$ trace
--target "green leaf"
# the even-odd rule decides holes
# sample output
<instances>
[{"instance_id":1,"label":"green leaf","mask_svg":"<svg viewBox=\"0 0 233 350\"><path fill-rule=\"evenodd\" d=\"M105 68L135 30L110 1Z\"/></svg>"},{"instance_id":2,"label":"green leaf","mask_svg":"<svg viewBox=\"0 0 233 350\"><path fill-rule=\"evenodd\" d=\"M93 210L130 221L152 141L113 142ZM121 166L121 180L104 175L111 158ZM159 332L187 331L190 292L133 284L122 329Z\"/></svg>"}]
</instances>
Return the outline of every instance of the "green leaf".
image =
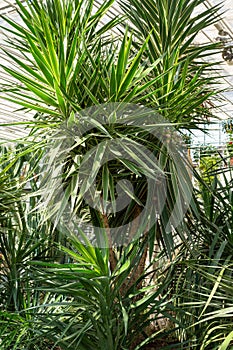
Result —
<instances>
[{"instance_id":1,"label":"green leaf","mask_svg":"<svg viewBox=\"0 0 233 350\"><path fill-rule=\"evenodd\" d=\"M230 345L233 339L233 331L231 331L226 337L225 339L218 349L219 350L225 350L229 349L229 345Z\"/></svg>"}]
</instances>

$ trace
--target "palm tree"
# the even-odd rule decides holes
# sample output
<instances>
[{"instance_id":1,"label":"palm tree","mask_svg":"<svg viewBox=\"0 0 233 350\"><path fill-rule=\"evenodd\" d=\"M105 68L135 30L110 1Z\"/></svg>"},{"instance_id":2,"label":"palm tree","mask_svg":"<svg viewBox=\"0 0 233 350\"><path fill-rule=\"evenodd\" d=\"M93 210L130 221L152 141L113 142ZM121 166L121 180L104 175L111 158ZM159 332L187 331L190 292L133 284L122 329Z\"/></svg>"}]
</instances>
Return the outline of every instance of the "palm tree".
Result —
<instances>
[{"instance_id":1,"label":"palm tree","mask_svg":"<svg viewBox=\"0 0 233 350\"><path fill-rule=\"evenodd\" d=\"M71 258L71 265L65 265L62 277L56 265L51 264L51 270L43 269L43 279L38 271L38 277L45 290L48 271L54 274L48 290L67 295L74 301L63 313L69 315L66 320L58 319L56 313L49 320L51 328L41 330L40 336L47 337L63 346L67 346L65 336L72 338L73 346L92 349L99 340L113 349L114 336L119 338L116 346L134 346L132 336L136 334L135 322L128 328L128 322L142 316L142 328L148 324L149 317L160 304L151 301L163 291L159 289L149 298L142 284L146 274L145 262L148 248L152 259L154 248L154 241L159 240L171 258L177 246L175 236L187 246L189 237L193 233L189 223L191 215L199 216L197 205L191 194L191 180L187 169L188 163L182 159L180 150L176 147L180 139L174 131L199 127L198 122L210 114L206 104L216 92L213 88L214 77L207 75L213 66L204 59L216 50L217 44L209 44L201 47L193 44L197 33L216 20L218 6L194 17L193 10L204 1L196 0L176 1L158 0L142 1L126 0L120 3L128 18L128 27L122 30L122 18L117 18L103 25L101 20L112 4L113 0L106 2L97 8L94 0L87 1L67 0L26 1L26 6L17 1L23 26L6 17L3 18L10 26L6 43L1 47L3 56L12 64L3 67L10 77L2 87L7 100L16 103L27 110L33 110L35 114L27 151L33 159L35 150L41 150L44 156L37 169L38 177L45 166L46 172L40 176L41 185L36 195L45 201L35 204L38 209L46 202L44 222L51 220L55 230L63 222L67 222L67 208L80 219L93 227L99 247L92 247L79 222L73 221L71 226L63 225L62 230L67 236L71 247L61 249ZM111 229L128 225L126 231L128 242L127 246L114 247L116 241ZM154 206L146 200L151 190L150 183L162 183L153 194L159 204L156 220ZM118 182L128 205L126 209L116 210L117 194L115 187ZM121 312L124 320L117 326L116 315ZM91 303L84 296L84 288L89 291ZM68 270L75 274L75 281L68 283L71 277ZM94 208L85 202L89 197L95 204ZM79 233L79 239L73 236L72 230ZM169 306L164 312L172 318L168 311L173 307ZM91 312L96 308L96 316L91 318ZM73 319L72 307L78 310ZM99 319L106 320L104 329ZM142 216L145 207L151 209ZM77 268L73 263L73 259L78 262ZM72 318L73 326L67 324ZM123 36L114 33L123 31ZM41 266L49 267L47 262ZM148 314L142 311L148 308Z\"/></svg>"},{"instance_id":2,"label":"palm tree","mask_svg":"<svg viewBox=\"0 0 233 350\"><path fill-rule=\"evenodd\" d=\"M217 46L211 44L198 47L192 44L198 32L216 20L217 7L195 17L191 15L201 1L188 1L169 6L165 0L150 2L146 4L132 1L121 3L130 21L135 28L131 30L138 40L134 40L127 28L123 37L110 37L109 29L121 21L116 19L103 26L97 25L113 1L107 2L93 15L94 2L66 2L62 1L46 2L42 5L35 0L26 7L18 3L22 19L25 23L25 28L7 19L17 37L8 39L10 45L20 53L21 59L12 55L6 47L2 48L4 53L17 68L5 67L5 70L22 84L12 91L12 84L8 92L8 99L30 109L37 111L35 130L45 125L56 128L64 121L70 126L75 121L74 114L87 107L111 102L132 103L152 107L169 121L174 122L177 129L195 127L195 120L200 120L209 113L207 108L203 106L215 92L211 87L214 78L205 76L211 67L210 63L197 61L212 53ZM127 165L121 161L113 165L104 167L98 183L100 187L104 184L105 191L104 196L114 201L114 184L126 175L134 185L135 195L131 194L132 203L125 215L121 213L108 216L107 225L126 222L140 213L147 193L145 181L142 170L134 168L131 160ZM117 129L120 138L127 136L128 140L149 148L156 158L165 157L160 151L161 143L151 140L151 130L144 130L135 137L136 132L135 127L124 127L122 122ZM101 128L92 123L96 135L85 139L87 151L105 137ZM161 217L162 221L170 217L176 202L176 196L171 192ZM173 245L172 235L165 233L166 222L158 230L163 232L161 238L169 252ZM171 168L175 178L178 172L168 157L164 163L162 171L169 173ZM75 183L78 171L71 173L67 170L69 177L66 184ZM78 145L70 157L82 155L82 146ZM109 138L116 137L110 123L108 128ZM82 201L78 195L73 201L75 206ZM95 211L97 221L103 222L107 218L99 217ZM65 168L71 169L72 160L67 164L63 163ZM142 161L140 165L145 174L147 170ZM172 186L180 181L171 178ZM124 169L118 177L119 166ZM101 160L96 168L101 169ZM134 124L141 123L135 118ZM67 202L71 197L66 193ZM186 190L179 188L180 194ZM29 61L26 65L23 57ZM67 184L68 192L72 189ZM53 188L55 199L56 189ZM173 15L174 6L177 9ZM187 187L190 187L186 178ZM152 15L148 16L149 10Z\"/></svg>"},{"instance_id":3,"label":"palm tree","mask_svg":"<svg viewBox=\"0 0 233 350\"><path fill-rule=\"evenodd\" d=\"M210 114L206 104L211 96L215 93L211 87L214 80L212 75L208 77L208 73L211 71L210 56L216 53L219 44L196 44L197 37L200 32L218 20L218 10L222 7L218 5L205 11L204 10L196 11L199 8L204 8L205 0L170 1L160 0L150 0L146 2L133 0L122 0L120 5L129 18L130 22L133 27L134 33L137 38L134 43L138 48L150 33L150 37L148 41L148 47L145 59L152 64L160 57L162 58L155 66L153 70L153 76L160 76L156 83L157 91L149 103L159 107L159 112L164 115L172 122L179 123L178 127L191 128L197 126L198 122L203 122L204 118Z\"/></svg>"}]
</instances>

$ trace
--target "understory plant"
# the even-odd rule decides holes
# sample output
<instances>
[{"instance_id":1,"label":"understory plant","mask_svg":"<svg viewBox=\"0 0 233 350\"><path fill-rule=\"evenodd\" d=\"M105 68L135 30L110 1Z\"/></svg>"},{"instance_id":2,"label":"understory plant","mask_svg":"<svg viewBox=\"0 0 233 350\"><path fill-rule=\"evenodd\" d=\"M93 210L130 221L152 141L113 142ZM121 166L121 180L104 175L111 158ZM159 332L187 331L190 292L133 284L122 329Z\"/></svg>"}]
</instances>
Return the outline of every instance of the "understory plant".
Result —
<instances>
[{"instance_id":1,"label":"understory plant","mask_svg":"<svg viewBox=\"0 0 233 350\"><path fill-rule=\"evenodd\" d=\"M198 222L193 221L193 230L204 233L196 238L194 245L196 249L196 259L192 258L189 252L185 249L181 250L174 265L174 281L175 295L177 295L176 305L182 307L182 313L179 312L179 319L182 324L186 324L186 329L179 334L181 338L189 339L191 348L196 349L231 349L232 345L232 266L232 194L231 190L232 182L232 173L231 169L226 169L217 172L215 180L211 186L205 184L209 191L209 196L202 196L203 191L198 193L199 203L202 214ZM217 175L222 176L217 179Z\"/></svg>"}]
</instances>

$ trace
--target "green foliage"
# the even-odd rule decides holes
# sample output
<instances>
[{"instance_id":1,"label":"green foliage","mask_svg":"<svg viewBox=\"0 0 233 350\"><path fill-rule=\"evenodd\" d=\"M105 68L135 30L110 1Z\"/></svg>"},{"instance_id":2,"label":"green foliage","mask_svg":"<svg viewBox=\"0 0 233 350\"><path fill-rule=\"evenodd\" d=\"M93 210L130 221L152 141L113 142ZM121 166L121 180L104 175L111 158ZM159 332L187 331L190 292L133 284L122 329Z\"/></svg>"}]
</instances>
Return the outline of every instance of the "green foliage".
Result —
<instances>
[{"instance_id":1,"label":"green foliage","mask_svg":"<svg viewBox=\"0 0 233 350\"><path fill-rule=\"evenodd\" d=\"M187 249L181 250L174 265L175 284L174 285L174 295L177 295L176 306L182 308L182 312L178 312L177 316L186 329L179 334L180 339L189 339L191 348L194 349L229 349L232 344L232 339L231 335L232 327L232 249L233 245L232 230L232 174L229 170L221 170L221 178L214 183L209 188L209 197L198 194L201 216L199 221L192 221L192 228L194 232L193 241L193 248L196 252L195 260Z\"/></svg>"},{"instance_id":2,"label":"green foliage","mask_svg":"<svg viewBox=\"0 0 233 350\"><path fill-rule=\"evenodd\" d=\"M26 6L17 1L20 10L19 14L24 25L21 25L6 17L2 17L11 26L8 31L9 37L6 42L19 53L19 57L11 54L6 47L2 46L3 53L7 56L9 61L14 62L17 68L3 67L8 74L23 84L23 89L16 85L16 90L12 90L12 80L9 89L6 84L5 90L10 92L8 100L15 102L26 108L41 112L49 121L67 118L72 110L76 111L92 102L89 93L99 90L100 81L104 86L103 77L99 75L97 70L101 69L102 43L100 36L113 26L119 20L114 20L99 28L100 20L111 5L113 0L106 2L98 8L97 12L93 13L94 1L46 1L42 5L41 1L34 0L33 2L26 1Z\"/></svg>"},{"instance_id":3,"label":"green foliage","mask_svg":"<svg viewBox=\"0 0 233 350\"><path fill-rule=\"evenodd\" d=\"M153 136L153 130L159 128L155 121L150 119L140 124L138 114L130 115L130 124L118 122L114 112L103 126L94 115L87 121L93 126L82 135L82 127L85 122L82 112L86 108L110 102L131 103L152 108L181 130L198 127L198 122L209 115L208 102L215 93L214 86L215 78L210 75L212 64L201 60L217 50L217 44L198 46L193 45L196 34L217 20L217 6L195 16L194 10L203 0L152 0L146 1L124 0L120 3L127 17L127 28L119 17L105 24L103 17L114 2L110 0L96 7L96 1L72 0L26 0L24 4L17 0L22 25L3 15L8 25L5 30L6 40L1 49L5 62L2 66L9 77L1 87L5 99L18 104L22 109L35 111L34 119L30 122L31 132L13 149L1 149L0 176L0 247L1 251L0 294L0 348L7 350L77 349L81 350L142 349L149 341L172 337L178 349L209 349L212 343L221 350L226 349L231 342L232 328L231 254L233 241L232 234L232 197L226 174L224 187L216 175L213 181L195 174L202 187L209 190L208 196L203 195L204 191L193 197L181 223L169 231L171 214L176 218L188 202L190 178L188 164L182 162L182 184L179 180L180 166L169 154L168 144ZM147 233L145 225L136 227L137 239L125 246L115 248L113 237L109 237L109 228L134 220L142 209L149 191L146 182L146 174L153 179L159 167L150 160L149 165L141 159L148 159L146 149L157 158L160 170L166 181L168 191L164 206L156 224ZM72 230L58 231L58 222L67 204L71 205L72 213L79 213L82 219L105 229L105 244L103 248L93 247L79 226ZM83 200L93 182L106 202L112 200L113 212L109 213L105 204L99 211L88 208ZM117 214L115 184L125 178L133 183L134 194L125 185L124 192L131 198L128 209ZM56 180L48 181L48 173L43 177L42 171L51 140L54 147L49 161L56 171L62 168L61 180L65 191L60 198ZM86 151L94 162L79 192L77 187ZM121 151L117 160L102 164L107 146L116 138L129 142L112 147L110 154ZM62 131L64 140L67 131L74 131L77 137L71 145L65 140L65 152L60 136ZM154 325L162 318L169 319L169 327L159 331ZM139 164L124 159L125 152L133 159L140 153ZM42 210L41 194L48 193L49 201ZM154 251L156 241L165 249L159 253ZM175 137L167 132L166 139ZM113 34L112 29L124 34ZM206 164L214 169L216 164Z\"/></svg>"},{"instance_id":4,"label":"green foliage","mask_svg":"<svg viewBox=\"0 0 233 350\"><path fill-rule=\"evenodd\" d=\"M199 167L200 173L202 177L206 184L211 185L215 178L216 171L220 168L222 164L222 160L218 151L216 147L208 145L201 145L200 147L200 151L199 155L196 154L195 158L199 163Z\"/></svg>"},{"instance_id":5,"label":"green foliage","mask_svg":"<svg viewBox=\"0 0 233 350\"><path fill-rule=\"evenodd\" d=\"M202 119L209 113L205 105L209 99L215 92L213 86L215 79L206 75L211 68L211 63L200 63L200 59L208 56L217 46L212 44L199 47L192 45L197 33L215 21L218 7L206 11L198 16L192 16L193 11L199 5L199 1L181 1L170 8L166 2L154 1L147 3L130 1L121 3L129 20L129 29L125 28L122 36L110 38L110 29L122 20L117 19L109 24L101 25L101 18L113 2L108 2L101 6L94 15L93 9L94 1L60 1L55 2L47 1L41 3L37 1L27 2L28 6L20 5L20 15L24 25L19 25L5 18L10 25L8 42L11 48L17 49L20 58L13 55L5 46L3 52L14 68L3 67L18 83L3 88L9 99L28 109L39 112L35 122L34 133L39 129L40 135L46 125L55 131L49 131L51 139L55 138L60 123L66 121L69 126L74 119L74 113L89 106L112 102L124 102L138 104L154 108L169 120L175 123L177 129L196 127L195 121ZM93 133L85 141L87 151L101 140L108 141L112 138L126 138L138 150L146 146L161 162L168 186L168 198L162 214L159 235L154 231L154 236L161 237L161 241L171 257L174 246L173 235L167 233L168 219L175 210L180 211L183 203L187 202L189 194L187 190L192 183L184 166L184 187L177 186L179 178L177 164L166 154L166 150L157 140L151 141L151 132L137 134L134 127L121 127L115 132L115 119L108 121L108 134L104 133L93 118ZM109 164L100 170L101 158L96 166L102 175L102 182L104 190L104 197L114 199L113 185L123 176L119 168L123 165L127 178L136 183L135 194L131 201L132 205L125 214L114 217L108 216L110 222L127 222L133 217L137 216L137 206L143 207L147 191L145 178L140 174L149 172L145 164L140 164L141 171L130 163L116 162L111 168ZM71 201L73 210L79 211L80 197L86 193L86 188L82 188L81 194L77 193L77 184L79 169L75 156L83 158L82 145L78 144L68 156L70 162L69 169L76 169L71 174L67 172L61 175L67 182L66 193L47 214L47 219L53 214L59 218L67 203ZM50 197L57 200L57 189L55 184L45 191L50 193ZM48 132L45 127L43 139L48 140ZM139 122L136 117L130 122L135 125ZM180 202L177 202L177 193L182 193ZM156 128L156 123L152 122L151 129ZM130 156L135 152L131 147ZM91 176L88 183L94 182ZM174 17L172 10L176 8ZM106 153L102 149L101 156ZM25 59L31 64L26 64ZM66 162L63 169L67 168ZM87 215L91 217L90 211ZM177 233L182 236L182 232Z\"/></svg>"},{"instance_id":6,"label":"green foliage","mask_svg":"<svg viewBox=\"0 0 233 350\"><path fill-rule=\"evenodd\" d=\"M209 61L209 57L216 52L219 44L209 44L195 45L195 39L199 32L219 19L217 13L221 5L219 5L195 15L195 9L200 5L204 3L204 0L150 0L146 1L140 0L124 0L119 1L120 5L129 18L137 39L134 43L137 49L150 32L147 51L144 58L147 62L152 64L161 56L161 60L155 65L151 75L153 77L158 77L155 87L156 92L150 100L150 104L158 107L159 112L173 122L183 125L185 129L195 127L200 120L209 115L208 101L214 93L214 86L213 88L214 77L209 75L212 65ZM201 60L207 58L205 63Z\"/></svg>"},{"instance_id":7,"label":"green foliage","mask_svg":"<svg viewBox=\"0 0 233 350\"><path fill-rule=\"evenodd\" d=\"M144 250L144 243L136 242L125 249L112 276L108 264L108 250L95 248L88 246L84 247L75 236L69 238L70 244L70 249L61 247L72 258L72 262L63 265L32 262L36 268L35 274L41 283L40 289L50 292L56 290L56 294L69 297L69 301L54 305L54 312L40 316L40 336L51 340L62 348L79 349L130 349L128 348L139 349L151 340L149 332L150 324L159 319L164 315L174 321L171 312L173 307L168 296L169 279L161 275L160 283L155 286L152 278L156 272L148 266L148 271L144 271L136 280L134 276ZM152 338L160 338L160 330L153 334ZM145 278L151 281L151 285L145 286ZM167 294L160 298L161 292L167 290ZM56 312L59 305L60 313Z\"/></svg>"},{"instance_id":8,"label":"green foliage","mask_svg":"<svg viewBox=\"0 0 233 350\"><path fill-rule=\"evenodd\" d=\"M201 30L217 20L219 5L196 16L192 15L195 8L204 1L197 0L173 1L171 6L164 0L153 0L148 2L127 0L120 3L129 20L129 26L134 25L130 32L126 29L123 37L112 37L109 30L122 21L119 17L102 26L101 19L114 0L106 2L98 8L97 13L93 12L94 1L63 1L59 0L52 2L48 0L43 3L35 0L31 2L26 1L27 6L21 4L19 0L17 2L20 8L19 14L24 25L20 25L7 18L3 17L11 27L4 32L9 34L8 44L17 51L18 55L14 56L6 46L2 46L3 55L16 67L3 66L7 73L20 82L12 90L12 80L9 88L5 87L4 91L8 91L9 99L24 107L43 113L43 119L48 121L52 119L58 120L70 117L71 111L78 111L91 105L113 101L120 101L138 103L157 108L159 112L173 122L180 123L186 128L192 127L210 111L202 105L215 93L213 86L214 77L208 77L212 64L199 61L217 50L217 44L207 44L200 47L193 44L195 37Z\"/></svg>"}]
</instances>

